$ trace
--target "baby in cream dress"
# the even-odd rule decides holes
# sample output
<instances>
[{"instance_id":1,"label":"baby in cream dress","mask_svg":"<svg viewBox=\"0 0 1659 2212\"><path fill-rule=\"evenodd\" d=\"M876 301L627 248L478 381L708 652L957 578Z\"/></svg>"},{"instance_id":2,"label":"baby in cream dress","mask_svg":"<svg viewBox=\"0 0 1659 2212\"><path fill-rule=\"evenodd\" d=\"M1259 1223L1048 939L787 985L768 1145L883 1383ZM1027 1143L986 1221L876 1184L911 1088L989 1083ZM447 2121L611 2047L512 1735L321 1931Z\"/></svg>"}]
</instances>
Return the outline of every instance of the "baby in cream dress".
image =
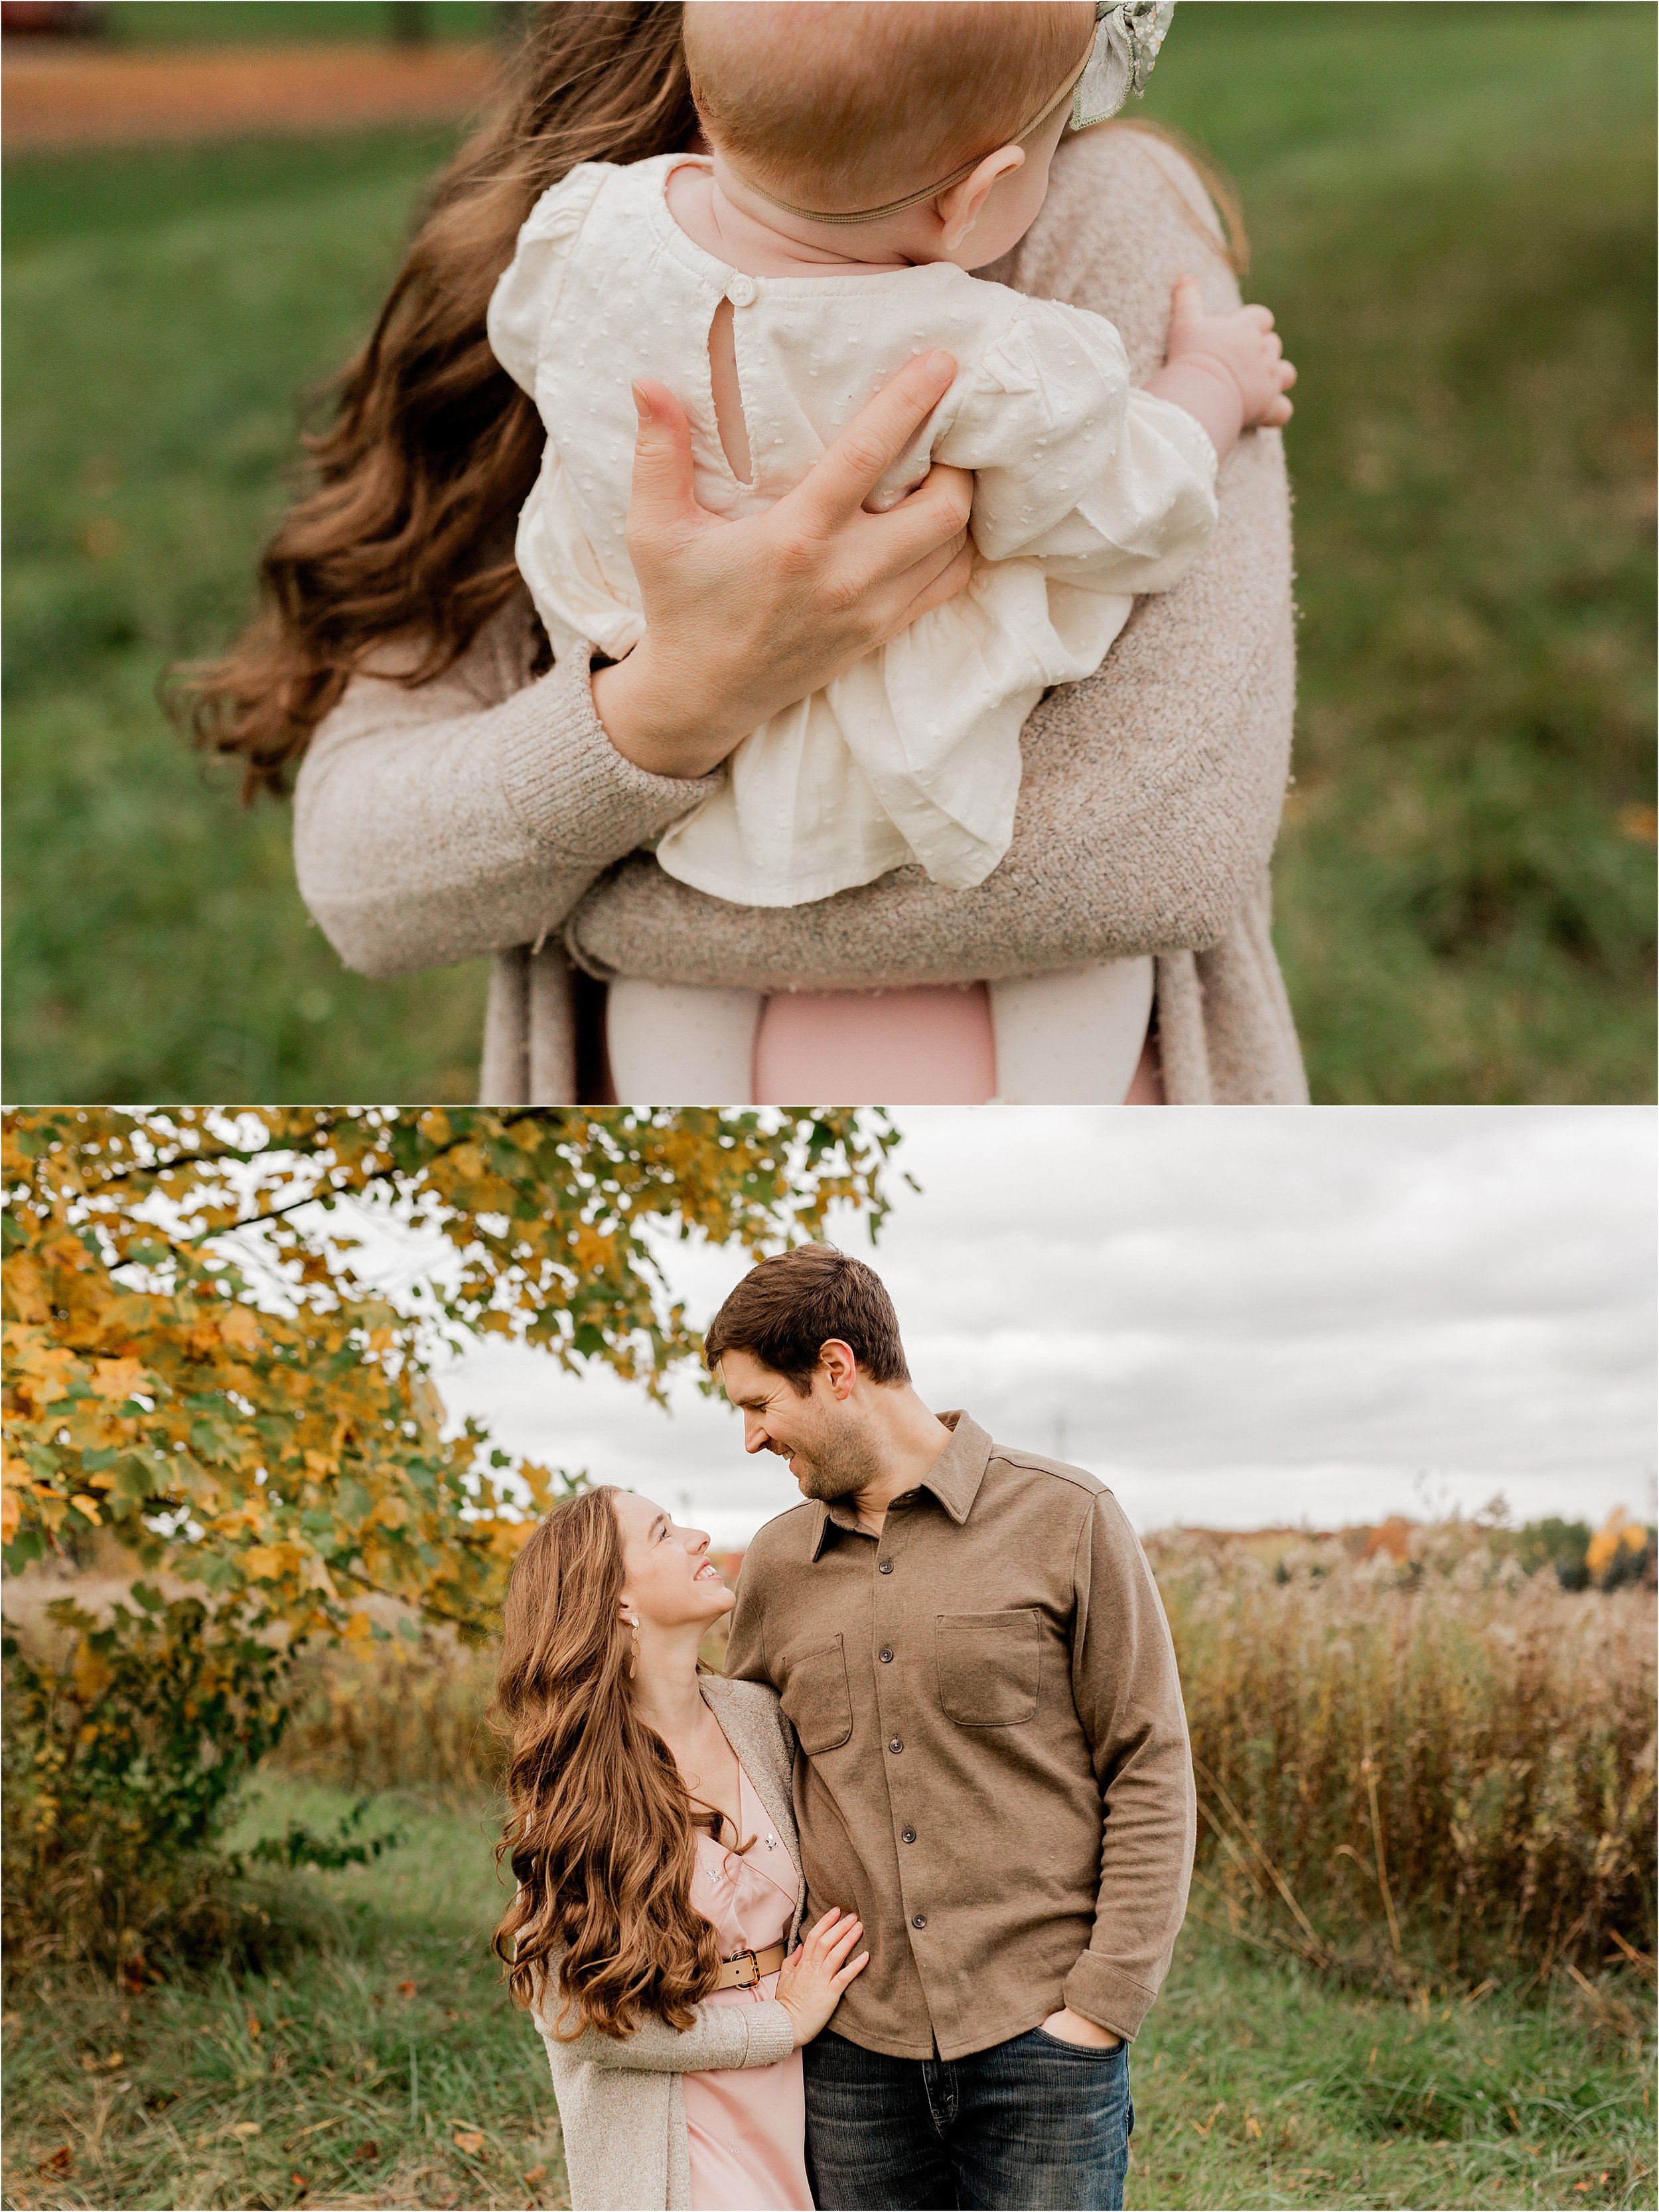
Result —
<instances>
[{"instance_id":1,"label":"baby in cream dress","mask_svg":"<svg viewBox=\"0 0 1659 2212\"><path fill-rule=\"evenodd\" d=\"M502 365L535 399L549 435L539 478L519 520L517 563L557 652L585 641L619 659L643 635L640 597L624 541L635 426L631 381L660 379L688 410L697 499L712 512L738 518L787 495L866 403L915 355L944 348L957 362L952 386L870 504L892 506L939 461L973 471L973 576L957 596L741 741L716 792L661 836L655 857L667 872L714 896L750 905L800 905L913 863L952 889L981 884L1008 849L1019 789L1021 726L1046 689L1098 670L1139 593L1169 589L1202 553L1214 524L1217 459L1248 422L1283 420L1290 376L1263 309L1206 317L1194 287L1177 295L1169 364L1136 389L1117 331L1100 315L978 279L968 272L1006 253L1036 217L1060 132L1109 114L1152 65L1173 0L1012 4L747 7L708 0L684 11L693 88L712 154L576 166L536 204L489 306L489 337ZM1103 964L1091 997L1101 1020L1123 1026L1131 1073L1151 1000L1151 962ZM997 1031L1019 1026L1018 981L992 987Z\"/></svg>"}]
</instances>

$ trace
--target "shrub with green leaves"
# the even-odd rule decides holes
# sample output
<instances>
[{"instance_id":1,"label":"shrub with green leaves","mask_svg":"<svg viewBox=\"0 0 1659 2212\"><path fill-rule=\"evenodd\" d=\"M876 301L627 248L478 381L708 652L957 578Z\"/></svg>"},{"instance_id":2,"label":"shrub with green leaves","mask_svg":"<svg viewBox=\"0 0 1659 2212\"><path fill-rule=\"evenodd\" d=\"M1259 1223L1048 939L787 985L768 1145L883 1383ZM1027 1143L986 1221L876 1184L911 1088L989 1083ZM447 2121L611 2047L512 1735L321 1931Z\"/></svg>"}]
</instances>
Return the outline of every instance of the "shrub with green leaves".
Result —
<instances>
[{"instance_id":1,"label":"shrub with green leaves","mask_svg":"<svg viewBox=\"0 0 1659 2212\"><path fill-rule=\"evenodd\" d=\"M5 1638L4 1774L4 1898L8 1938L32 1954L43 1949L82 1954L141 1978L148 1954L222 1949L237 1917L214 1852L250 1769L280 1741L287 1713L288 1654L189 1596L171 1601L142 1582L131 1588L132 1602L100 1620L69 1599L47 1608L60 1636L53 1648L32 1650Z\"/></svg>"}]
</instances>

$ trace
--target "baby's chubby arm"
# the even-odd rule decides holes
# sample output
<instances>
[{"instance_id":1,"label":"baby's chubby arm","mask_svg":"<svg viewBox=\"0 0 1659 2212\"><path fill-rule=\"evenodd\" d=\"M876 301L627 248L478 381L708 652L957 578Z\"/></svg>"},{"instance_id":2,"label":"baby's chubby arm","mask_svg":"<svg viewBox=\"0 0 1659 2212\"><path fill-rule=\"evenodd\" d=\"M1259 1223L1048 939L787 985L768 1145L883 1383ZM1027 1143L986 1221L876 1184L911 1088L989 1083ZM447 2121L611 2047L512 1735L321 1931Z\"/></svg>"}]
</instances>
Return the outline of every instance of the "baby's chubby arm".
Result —
<instances>
[{"instance_id":1,"label":"baby's chubby arm","mask_svg":"<svg viewBox=\"0 0 1659 2212\"><path fill-rule=\"evenodd\" d=\"M1197 280L1187 274L1176 281L1166 363L1146 380L1144 390L1182 408L1201 423L1215 447L1218 461L1224 459L1243 428L1280 426L1290 419L1293 407L1285 394L1297 380L1296 368L1285 358L1268 308L1250 304L1221 314L1207 313Z\"/></svg>"}]
</instances>

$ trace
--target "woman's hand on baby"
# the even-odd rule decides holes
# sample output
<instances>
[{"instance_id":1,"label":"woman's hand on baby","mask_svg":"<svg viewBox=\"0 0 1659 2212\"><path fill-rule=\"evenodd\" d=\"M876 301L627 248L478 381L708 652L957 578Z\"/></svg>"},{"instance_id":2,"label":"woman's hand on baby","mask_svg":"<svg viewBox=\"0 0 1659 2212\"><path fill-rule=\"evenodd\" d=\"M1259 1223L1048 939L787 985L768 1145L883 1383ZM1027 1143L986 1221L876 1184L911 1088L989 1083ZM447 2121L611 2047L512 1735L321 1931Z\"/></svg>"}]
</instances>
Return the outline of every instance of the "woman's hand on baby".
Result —
<instances>
[{"instance_id":1,"label":"woman's hand on baby","mask_svg":"<svg viewBox=\"0 0 1659 2212\"><path fill-rule=\"evenodd\" d=\"M901 504L882 514L866 514L863 503L951 386L956 363L938 351L914 361L864 408L797 487L768 510L732 522L702 508L695 496L689 426L683 408L665 386L644 380L634 386L640 422L626 540L641 595L647 633L627 659L593 678L594 706L613 745L636 765L655 774L691 777L708 773L750 730L812 692L962 588L970 572L967 522L973 492L970 473L938 466Z\"/></svg>"},{"instance_id":2,"label":"woman's hand on baby","mask_svg":"<svg viewBox=\"0 0 1659 2212\"><path fill-rule=\"evenodd\" d=\"M780 1972L776 1998L790 2012L794 2024L794 2042L798 2047L814 2039L830 2021L845 1989L869 1962L868 1951L848 1957L862 1930L861 1922L831 1907L811 1929L800 1946L787 1957Z\"/></svg>"},{"instance_id":3,"label":"woman's hand on baby","mask_svg":"<svg viewBox=\"0 0 1659 2212\"><path fill-rule=\"evenodd\" d=\"M1294 411L1286 394L1297 374L1285 356L1270 309L1252 304L1218 315L1206 311L1197 280L1186 275L1176 283L1165 366L1147 380L1147 390L1184 407L1201 422L1223 456L1243 428L1282 426Z\"/></svg>"}]
</instances>

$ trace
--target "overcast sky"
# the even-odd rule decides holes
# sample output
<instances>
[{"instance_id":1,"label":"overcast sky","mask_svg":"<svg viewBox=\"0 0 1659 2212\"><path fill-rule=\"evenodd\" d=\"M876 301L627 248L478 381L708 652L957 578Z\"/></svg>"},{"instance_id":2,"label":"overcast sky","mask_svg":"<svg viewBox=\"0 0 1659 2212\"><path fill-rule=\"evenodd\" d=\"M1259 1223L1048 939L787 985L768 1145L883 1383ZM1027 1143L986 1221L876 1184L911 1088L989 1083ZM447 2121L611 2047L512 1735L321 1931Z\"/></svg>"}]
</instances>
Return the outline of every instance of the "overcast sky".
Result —
<instances>
[{"instance_id":1,"label":"overcast sky","mask_svg":"<svg viewBox=\"0 0 1659 2212\"><path fill-rule=\"evenodd\" d=\"M834 1240L878 1266L896 1300L916 1389L936 1408L964 1407L1000 1439L1074 1461L1110 1484L1138 1527L1347 1522L1480 1505L1501 1491L1518 1519L1553 1513L1598 1521L1616 1504L1652 1518L1655 1417L1655 1117L1650 1110L1504 1108L1139 1113L1095 1109L901 1109L898 1166L914 1175L872 1249L861 1216L838 1219ZM605 1372L567 1378L540 1356L489 1339L441 1378L449 1407L481 1416L510 1449L634 1487L734 1546L799 1497L781 1461L744 1456L737 1417L682 1380L666 1414ZM742 1267L726 1250L672 1246L671 1273L695 1321L705 1323Z\"/></svg>"}]
</instances>

